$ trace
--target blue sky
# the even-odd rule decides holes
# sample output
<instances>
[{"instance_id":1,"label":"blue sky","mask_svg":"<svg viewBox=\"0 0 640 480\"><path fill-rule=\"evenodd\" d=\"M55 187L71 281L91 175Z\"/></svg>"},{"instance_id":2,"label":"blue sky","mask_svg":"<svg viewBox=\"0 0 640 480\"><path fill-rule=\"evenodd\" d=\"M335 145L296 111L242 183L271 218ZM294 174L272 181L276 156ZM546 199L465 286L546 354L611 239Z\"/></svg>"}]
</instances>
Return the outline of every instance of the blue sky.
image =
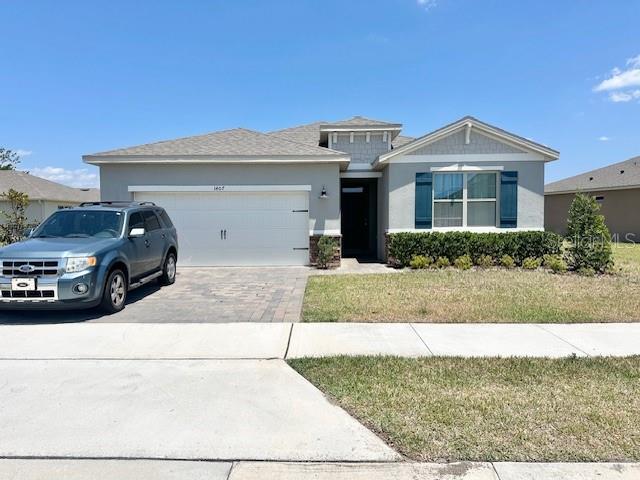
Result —
<instances>
[{"instance_id":1,"label":"blue sky","mask_svg":"<svg viewBox=\"0 0 640 480\"><path fill-rule=\"evenodd\" d=\"M0 44L0 146L23 152L23 167L43 176L77 186L97 184L97 169L81 163L81 155L118 147L241 126L264 131L319 120L335 120L358 115L403 123L407 135L419 136L467 114L561 150L561 159L547 166L548 181L640 155L640 1L587 1L565 0L526 2L480 0L264 1L255 0L41 1L0 0L0 17L3 25Z\"/></svg>"}]
</instances>

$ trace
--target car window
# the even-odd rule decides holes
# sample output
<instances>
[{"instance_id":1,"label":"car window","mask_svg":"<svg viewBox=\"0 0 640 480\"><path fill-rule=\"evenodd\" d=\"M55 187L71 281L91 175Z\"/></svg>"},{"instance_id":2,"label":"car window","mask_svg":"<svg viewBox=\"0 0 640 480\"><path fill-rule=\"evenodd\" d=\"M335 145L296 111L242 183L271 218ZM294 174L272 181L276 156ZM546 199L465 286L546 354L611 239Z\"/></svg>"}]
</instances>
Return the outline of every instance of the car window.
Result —
<instances>
[{"instance_id":1,"label":"car window","mask_svg":"<svg viewBox=\"0 0 640 480\"><path fill-rule=\"evenodd\" d=\"M34 231L33 236L43 238L49 237L78 238L96 237L99 238L116 238L120 235L122 228L122 220L123 216L121 212L109 211L64 209L56 212L49 217Z\"/></svg>"},{"instance_id":2,"label":"car window","mask_svg":"<svg viewBox=\"0 0 640 480\"><path fill-rule=\"evenodd\" d=\"M129 220L129 232L134 228L145 228L144 221L144 220L140 212L135 212L130 215Z\"/></svg>"},{"instance_id":3,"label":"car window","mask_svg":"<svg viewBox=\"0 0 640 480\"><path fill-rule=\"evenodd\" d=\"M173 228L173 224L168 214L163 210L160 211L160 216L166 228Z\"/></svg>"},{"instance_id":4,"label":"car window","mask_svg":"<svg viewBox=\"0 0 640 480\"><path fill-rule=\"evenodd\" d=\"M161 228L159 221L157 217L154 212L150 210L147 210L142 212L144 218L145 224L145 229L148 231L153 231Z\"/></svg>"}]
</instances>

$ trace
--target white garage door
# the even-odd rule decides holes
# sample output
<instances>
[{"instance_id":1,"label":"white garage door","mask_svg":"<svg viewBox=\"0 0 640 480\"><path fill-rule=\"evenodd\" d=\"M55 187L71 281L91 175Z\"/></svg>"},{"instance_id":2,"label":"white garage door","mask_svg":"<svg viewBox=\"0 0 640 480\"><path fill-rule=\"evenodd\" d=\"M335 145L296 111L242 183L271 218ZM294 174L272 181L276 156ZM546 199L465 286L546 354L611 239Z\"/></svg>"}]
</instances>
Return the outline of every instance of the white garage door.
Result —
<instances>
[{"instance_id":1,"label":"white garage door","mask_svg":"<svg viewBox=\"0 0 640 480\"><path fill-rule=\"evenodd\" d=\"M178 232L179 248L179 264L187 266L304 265L308 263L309 230L308 209L308 192L304 191L289 192L134 192L135 201L151 201L164 208L170 216Z\"/></svg>"}]
</instances>

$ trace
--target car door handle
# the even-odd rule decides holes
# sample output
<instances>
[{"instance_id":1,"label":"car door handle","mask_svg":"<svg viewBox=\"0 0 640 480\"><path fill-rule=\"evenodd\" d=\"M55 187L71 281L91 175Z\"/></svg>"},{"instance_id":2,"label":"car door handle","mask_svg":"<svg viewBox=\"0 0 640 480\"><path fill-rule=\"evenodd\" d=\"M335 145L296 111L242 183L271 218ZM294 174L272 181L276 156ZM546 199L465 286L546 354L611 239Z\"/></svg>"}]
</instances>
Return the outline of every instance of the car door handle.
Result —
<instances>
[{"instance_id":1,"label":"car door handle","mask_svg":"<svg viewBox=\"0 0 640 480\"><path fill-rule=\"evenodd\" d=\"M145 240L145 245L148 249L150 246L150 242L149 240Z\"/></svg>"}]
</instances>

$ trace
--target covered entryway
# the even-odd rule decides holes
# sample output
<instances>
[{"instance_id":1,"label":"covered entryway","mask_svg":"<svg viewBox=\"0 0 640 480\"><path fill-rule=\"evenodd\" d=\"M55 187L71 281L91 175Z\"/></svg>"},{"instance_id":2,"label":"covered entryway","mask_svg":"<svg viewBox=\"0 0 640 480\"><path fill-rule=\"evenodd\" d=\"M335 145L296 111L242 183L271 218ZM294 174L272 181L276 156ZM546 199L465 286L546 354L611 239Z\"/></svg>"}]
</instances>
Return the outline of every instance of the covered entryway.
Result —
<instances>
[{"instance_id":1,"label":"covered entryway","mask_svg":"<svg viewBox=\"0 0 640 480\"><path fill-rule=\"evenodd\" d=\"M342 253L344 257L355 257L365 260L372 260L376 258L377 240L377 178L342 178L341 183L341 220L342 242Z\"/></svg>"},{"instance_id":2,"label":"covered entryway","mask_svg":"<svg viewBox=\"0 0 640 480\"><path fill-rule=\"evenodd\" d=\"M179 264L183 266L249 266L272 265L307 265L309 260L309 241L308 188L304 186L251 187L247 186L217 186L213 187L172 187L137 187L130 187L136 201L151 201L166 209L178 231L179 249Z\"/></svg>"}]
</instances>

